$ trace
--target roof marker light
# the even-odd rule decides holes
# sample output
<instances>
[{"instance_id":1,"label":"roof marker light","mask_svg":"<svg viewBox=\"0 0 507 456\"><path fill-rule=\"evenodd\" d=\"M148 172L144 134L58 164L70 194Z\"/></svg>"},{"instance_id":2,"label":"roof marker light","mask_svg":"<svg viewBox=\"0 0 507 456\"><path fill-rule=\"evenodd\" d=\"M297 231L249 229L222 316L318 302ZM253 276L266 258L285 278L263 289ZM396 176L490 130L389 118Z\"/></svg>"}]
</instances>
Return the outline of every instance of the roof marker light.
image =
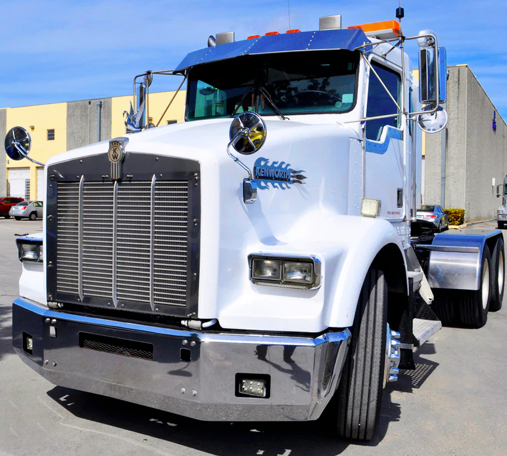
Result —
<instances>
[{"instance_id":1,"label":"roof marker light","mask_svg":"<svg viewBox=\"0 0 507 456\"><path fill-rule=\"evenodd\" d=\"M390 21L386 21L364 24L353 26L348 27L348 29L362 29L367 36L375 37L381 39L388 39L400 37L402 33L401 27L398 21L392 20Z\"/></svg>"},{"instance_id":2,"label":"roof marker light","mask_svg":"<svg viewBox=\"0 0 507 456\"><path fill-rule=\"evenodd\" d=\"M266 36L279 35L279 32L275 31L271 31L273 32L269 32L264 35Z\"/></svg>"},{"instance_id":3,"label":"roof marker light","mask_svg":"<svg viewBox=\"0 0 507 456\"><path fill-rule=\"evenodd\" d=\"M247 38L248 40L253 39L261 38L261 35L251 35L253 36L248 36Z\"/></svg>"},{"instance_id":4,"label":"roof marker light","mask_svg":"<svg viewBox=\"0 0 507 456\"><path fill-rule=\"evenodd\" d=\"M291 30L287 30L286 33L289 34L295 33L299 33L301 32L300 29L289 29Z\"/></svg>"}]
</instances>

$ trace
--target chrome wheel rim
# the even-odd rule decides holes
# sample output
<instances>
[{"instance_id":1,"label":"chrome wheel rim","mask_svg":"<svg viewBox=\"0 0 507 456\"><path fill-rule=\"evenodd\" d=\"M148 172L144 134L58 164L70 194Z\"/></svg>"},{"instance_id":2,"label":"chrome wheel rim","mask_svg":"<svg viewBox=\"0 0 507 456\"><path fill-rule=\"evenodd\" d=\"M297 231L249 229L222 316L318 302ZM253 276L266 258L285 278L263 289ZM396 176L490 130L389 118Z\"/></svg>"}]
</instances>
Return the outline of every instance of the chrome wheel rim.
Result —
<instances>
[{"instance_id":1,"label":"chrome wheel rim","mask_svg":"<svg viewBox=\"0 0 507 456\"><path fill-rule=\"evenodd\" d=\"M486 309L488 303L490 287L490 281L489 262L486 261L483 267L482 286L482 303L483 309Z\"/></svg>"},{"instance_id":2,"label":"chrome wheel rim","mask_svg":"<svg viewBox=\"0 0 507 456\"><path fill-rule=\"evenodd\" d=\"M385 361L384 377L383 386L385 387L388 382L397 380L397 376L400 359L400 352L398 347L400 334L396 331L392 331L389 324L387 324L386 333Z\"/></svg>"},{"instance_id":3,"label":"chrome wheel rim","mask_svg":"<svg viewBox=\"0 0 507 456\"><path fill-rule=\"evenodd\" d=\"M503 249L502 249L499 254L498 267L498 291L500 298L502 297L504 285L504 254Z\"/></svg>"}]
</instances>

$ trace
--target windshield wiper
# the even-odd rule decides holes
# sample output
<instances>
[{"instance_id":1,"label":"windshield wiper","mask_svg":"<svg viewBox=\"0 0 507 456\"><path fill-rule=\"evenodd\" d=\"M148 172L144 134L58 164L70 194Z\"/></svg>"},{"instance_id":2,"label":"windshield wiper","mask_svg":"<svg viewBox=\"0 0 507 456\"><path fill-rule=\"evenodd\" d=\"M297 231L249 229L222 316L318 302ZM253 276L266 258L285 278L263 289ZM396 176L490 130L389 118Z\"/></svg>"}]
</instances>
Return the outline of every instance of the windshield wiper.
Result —
<instances>
[{"instance_id":1,"label":"windshield wiper","mask_svg":"<svg viewBox=\"0 0 507 456\"><path fill-rule=\"evenodd\" d=\"M273 108L278 115L283 120L290 120L289 118L284 116L283 114L276 105L265 88L261 87L260 91L261 93Z\"/></svg>"},{"instance_id":2,"label":"windshield wiper","mask_svg":"<svg viewBox=\"0 0 507 456\"><path fill-rule=\"evenodd\" d=\"M246 97L253 89L253 86L249 86L245 92L239 103L234 110L230 117L234 117L239 109L241 107L242 107Z\"/></svg>"}]
</instances>

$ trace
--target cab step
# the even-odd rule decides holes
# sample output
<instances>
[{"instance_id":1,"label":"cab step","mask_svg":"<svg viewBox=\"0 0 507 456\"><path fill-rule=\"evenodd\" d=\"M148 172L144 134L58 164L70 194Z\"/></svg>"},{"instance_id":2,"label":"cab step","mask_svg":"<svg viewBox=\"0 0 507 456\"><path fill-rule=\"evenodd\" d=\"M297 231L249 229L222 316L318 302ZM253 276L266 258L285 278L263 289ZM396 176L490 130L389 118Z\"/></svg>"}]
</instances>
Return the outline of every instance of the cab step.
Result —
<instances>
[{"instance_id":1,"label":"cab step","mask_svg":"<svg viewBox=\"0 0 507 456\"><path fill-rule=\"evenodd\" d=\"M433 335L443 327L441 321L429 320L414 318L413 321L413 334L416 340L415 346L418 347L422 345Z\"/></svg>"}]
</instances>

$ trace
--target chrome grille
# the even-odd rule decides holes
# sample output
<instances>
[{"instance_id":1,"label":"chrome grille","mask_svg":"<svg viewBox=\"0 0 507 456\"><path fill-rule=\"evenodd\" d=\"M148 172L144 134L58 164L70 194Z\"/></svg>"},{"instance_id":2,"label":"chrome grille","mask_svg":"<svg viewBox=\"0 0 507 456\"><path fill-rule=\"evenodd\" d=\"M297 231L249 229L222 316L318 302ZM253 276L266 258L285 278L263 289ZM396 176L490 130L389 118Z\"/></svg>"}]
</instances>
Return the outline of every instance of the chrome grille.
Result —
<instances>
[{"instance_id":1,"label":"chrome grille","mask_svg":"<svg viewBox=\"0 0 507 456\"><path fill-rule=\"evenodd\" d=\"M78 227L79 209L78 205L79 195L79 183L75 182L69 183L65 182L61 182L58 187L57 202L57 216L58 220L57 231L57 256L59 266L57 272L57 291L63 293L78 294L78 247L79 239Z\"/></svg>"},{"instance_id":2,"label":"chrome grille","mask_svg":"<svg viewBox=\"0 0 507 456\"><path fill-rule=\"evenodd\" d=\"M187 306L188 250L189 198L188 181L157 180L154 174L151 181L101 182L81 180L80 182L58 182L57 203L57 256L56 292L77 295L81 302L88 302L92 298L106 299L109 306L120 307L134 303L149 304L154 312L160 306Z\"/></svg>"}]
</instances>

